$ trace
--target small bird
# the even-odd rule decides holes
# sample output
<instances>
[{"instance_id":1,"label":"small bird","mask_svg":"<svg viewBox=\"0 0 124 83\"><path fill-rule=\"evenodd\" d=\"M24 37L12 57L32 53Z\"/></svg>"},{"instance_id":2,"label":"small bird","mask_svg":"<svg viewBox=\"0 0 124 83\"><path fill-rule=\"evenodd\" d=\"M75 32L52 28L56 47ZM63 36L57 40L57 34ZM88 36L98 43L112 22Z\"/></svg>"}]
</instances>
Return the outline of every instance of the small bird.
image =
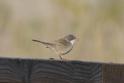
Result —
<instances>
[{"instance_id":1,"label":"small bird","mask_svg":"<svg viewBox=\"0 0 124 83\"><path fill-rule=\"evenodd\" d=\"M76 38L74 35L70 34L66 36L64 36L64 37L54 41L50 43L51 42L45 42L37 40L35 40L33 39L32 41L41 43L47 47L45 48L50 48L52 50L59 56L62 61L62 58L63 60L62 55L64 55L70 52L72 49L74 45Z\"/></svg>"}]
</instances>

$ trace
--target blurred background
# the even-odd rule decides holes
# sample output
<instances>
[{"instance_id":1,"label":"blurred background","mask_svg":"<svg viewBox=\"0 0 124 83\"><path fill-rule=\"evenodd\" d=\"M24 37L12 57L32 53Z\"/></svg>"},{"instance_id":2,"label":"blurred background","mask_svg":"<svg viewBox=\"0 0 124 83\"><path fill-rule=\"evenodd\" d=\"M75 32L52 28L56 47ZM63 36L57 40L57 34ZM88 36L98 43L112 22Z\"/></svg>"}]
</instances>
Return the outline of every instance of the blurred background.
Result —
<instances>
[{"instance_id":1,"label":"blurred background","mask_svg":"<svg viewBox=\"0 0 124 83\"><path fill-rule=\"evenodd\" d=\"M76 35L79 39L80 40L76 42L74 49L68 54L63 57L69 60L94 61L107 62L109 62L124 63L124 8L124 0L0 0L0 56L3 57L22 58L43 59L47 59L51 57L58 59L59 59L57 55L50 50L46 48L45 49L43 45L33 42L32 43L32 39L36 39L46 41L52 41L62 37L70 33Z\"/></svg>"}]
</instances>

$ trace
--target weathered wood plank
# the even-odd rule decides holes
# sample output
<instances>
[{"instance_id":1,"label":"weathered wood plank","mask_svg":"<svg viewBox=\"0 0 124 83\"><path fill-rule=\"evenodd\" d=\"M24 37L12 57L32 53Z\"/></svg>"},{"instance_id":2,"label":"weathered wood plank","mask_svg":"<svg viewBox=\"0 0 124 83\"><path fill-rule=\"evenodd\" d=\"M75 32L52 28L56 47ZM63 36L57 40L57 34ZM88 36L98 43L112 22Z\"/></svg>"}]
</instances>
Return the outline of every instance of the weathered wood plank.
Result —
<instances>
[{"instance_id":1,"label":"weathered wood plank","mask_svg":"<svg viewBox=\"0 0 124 83\"><path fill-rule=\"evenodd\" d=\"M78 62L69 62L53 61L41 61L33 63L36 64L33 67L33 71L31 77L32 79L30 80L35 81L37 80L38 81L42 80L41 81L44 79L38 79L41 78L49 78L49 80L50 82L52 78L55 81L52 83L58 83L58 81L64 81L61 83L80 83L92 80L93 81L100 80L101 76L101 64L86 63ZM95 74L99 73L98 74L98 75ZM94 78L91 77L94 76Z\"/></svg>"},{"instance_id":2,"label":"weathered wood plank","mask_svg":"<svg viewBox=\"0 0 124 83\"><path fill-rule=\"evenodd\" d=\"M75 61L70 62L66 61L65 62L63 61L45 60L38 61L30 60L21 60L17 59L13 60L9 59L0 59L0 82L6 82L13 83L11 82L18 83L42 83L40 82L49 83L81 83L90 81L94 82L98 80L100 81L101 75L101 64L89 63L87 63Z\"/></svg>"},{"instance_id":3,"label":"weathered wood plank","mask_svg":"<svg viewBox=\"0 0 124 83\"><path fill-rule=\"evenodd\" d=\"M4 59L0 59L0 83L3 82L7 83L5 82L9 83L7 82L11 83L9 82L14 83L21 83L23 80L24 74L22 66L22 62L21 64L19 60Z\"/></svg>"},{"instance_id":4,"label":"weathered wood plank","mask_svg":"<svg viewBox=\"0 0 124 83\"><path fill-rule=\"evenodd\" d=\"M123 83L124 81L124 65L114 65L116 64L110 65L111 64L107 65L103 65L103 69L102 67L103 71L103 75L102 73L103 80L103 83Z\"/></svg>"},{"instance_id":5,"label":"weathered wood plank","mask_svg":"<svg viewBox=\"0 0 124 83\"><path fill-rule=\"evenodd\" d=\"M9 83L122 83L124 80L124 65L104 64L95 63L91 63L75 61L65 61L47 60L31 60L13 59L4 59L0 58L0 83L4 83L2 82Z\"/></svg>"}]
</instances>

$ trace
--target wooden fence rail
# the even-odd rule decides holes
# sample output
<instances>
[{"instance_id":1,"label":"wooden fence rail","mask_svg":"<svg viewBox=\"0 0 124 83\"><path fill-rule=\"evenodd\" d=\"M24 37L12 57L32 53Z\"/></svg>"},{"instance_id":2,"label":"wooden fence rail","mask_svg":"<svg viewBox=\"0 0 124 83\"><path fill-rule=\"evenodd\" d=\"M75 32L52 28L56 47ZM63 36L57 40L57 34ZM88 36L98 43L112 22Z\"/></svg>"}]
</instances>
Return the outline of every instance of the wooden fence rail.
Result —
<instances>
[{"instance_id":1,"label":"wooden fence rail","mask_svg":"<svg viewBox=\"0 0 124 83\"><path fill-rule=\"evenodd\" d=\"M124 80L124 65L115 65L107 64L91 63L76 61L65 61L47 60L32 60L14 59L5 59L1 58L0 61L0 83L122 83Z\"/></svg>"}]
</instances>

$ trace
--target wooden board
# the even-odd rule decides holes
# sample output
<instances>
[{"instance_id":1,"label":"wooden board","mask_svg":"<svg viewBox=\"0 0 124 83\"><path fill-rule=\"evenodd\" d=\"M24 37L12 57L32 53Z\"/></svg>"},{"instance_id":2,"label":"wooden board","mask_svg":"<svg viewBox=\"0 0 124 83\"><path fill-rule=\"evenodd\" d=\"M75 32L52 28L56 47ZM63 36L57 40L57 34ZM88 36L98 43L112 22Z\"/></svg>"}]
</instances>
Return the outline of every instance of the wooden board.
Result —
<instances>
[{"instance_id":1,"label":"wooden board","mask_svg":"<svg viewBox=\"0 0 124 83\"><path fill-rule=\"evenodd\" d=\"M14 59L6 59L0 58L0 83L42 83L40 82L45 83L122 83L124 80L124 65L110 64L109 64L89 63L77 61L65 61L47 60L32 60Z\"/></svg>"},{"instance_id":2,"label":"wooden board","mask_svg":"<svg viewBox=\"0 0 124 83\"><path fill-rule=\"evenodd\" d=\"M102 75L101 68L101 64L89 63L85 63L73 61L72 62L54 61L43 60L39 61L28 60L24 60L14 59L16 60L8 59L0 59L0 83L6 82L9 83L41 83L84 83L82 82L89 83L99 83L103 80L101 80Z\"/></svg>"}]
</instances>

